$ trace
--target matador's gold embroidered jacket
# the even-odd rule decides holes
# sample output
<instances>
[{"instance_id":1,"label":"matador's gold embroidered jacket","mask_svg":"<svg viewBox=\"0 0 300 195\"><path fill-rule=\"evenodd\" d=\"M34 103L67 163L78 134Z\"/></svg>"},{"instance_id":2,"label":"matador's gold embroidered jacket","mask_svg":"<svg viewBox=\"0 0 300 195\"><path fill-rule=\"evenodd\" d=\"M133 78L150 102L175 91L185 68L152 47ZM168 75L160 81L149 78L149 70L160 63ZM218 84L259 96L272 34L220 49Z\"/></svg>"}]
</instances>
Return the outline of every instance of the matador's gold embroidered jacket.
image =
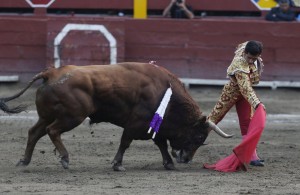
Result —
<instances>
[{"instance_id":1,"label":"matador's gold embroidered jacket","mask_svg":"<svg viewBox=\"0 0 300 195\"><path fill-rule=\"evenodd\" d=\"M260 79L260 75L262 71L263 64L261 57L253 64L248 64L245 59L243 55L244 55L244 50L247 42L238 45L233 60L227 70L227 76L231 79L224 87L220 98L212 111L208 117L210 120L216 124L220 122L225 115L235 104L238 101L242 98L246 99L252 107L252 111L260 102L252 87L252 85L258 84Z\"/></svg>"}]
</instances>

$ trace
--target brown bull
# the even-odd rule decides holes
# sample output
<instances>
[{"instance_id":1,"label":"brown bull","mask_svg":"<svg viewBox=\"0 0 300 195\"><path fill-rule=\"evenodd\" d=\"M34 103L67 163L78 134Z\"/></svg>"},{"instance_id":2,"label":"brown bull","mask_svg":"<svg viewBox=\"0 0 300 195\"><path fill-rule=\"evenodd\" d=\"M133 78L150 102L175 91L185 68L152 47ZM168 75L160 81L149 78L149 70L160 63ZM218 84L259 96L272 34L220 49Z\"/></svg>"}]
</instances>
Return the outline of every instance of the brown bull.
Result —
<instances>
[{"instance_id":1,"label":"brown bull","mask_svg":"<svg viewBox=\"0 0 300 195\"><path fill-rule=\"evenodd\" d=\"M64 168L68 168L69 160L69 156L67 151L61 140L61 134L71 130L79 125L88 117L91 123L109 122L116 125L124 128L120 144L118 151L113 160L113 169L118 171L125 170L122 166L122 161L125 150L129 147L132 141L137 139L144 140L151 139L151 134L147 133L152 118L162 99L167 88L171 87L173 93L166 110L164 118L159 131L154 140L155 144L159 147L163 160L163 164L166 169L175 169L174 164L168 150L167 140L169 140L171 146L175 152L171 153L177 157L177 162L187 162L191 160L195 152L203 143L208 135L210 129L214 129L218 133L224 137L229 137L206 119L202 114L197 104L186 91L182 84L173 74L162 68L151 64L139 63L123 63L114 65L72 66L64 66L57 69L51 68L36 75L30 83L24 89L14 96L0 99L0 108L7 113L18 113L25 109L21 106L11 109L6 106L5 102L15 99L21 95L37 80L41 79L44 81L37 90L36 97L36 107L39 118L37 122L28 132L28 139L24 157L16 164L20 166L25 166L30 163L35 145L40 138L47 134L61 155L61 163Z\"/></svg>"}]
</instances>

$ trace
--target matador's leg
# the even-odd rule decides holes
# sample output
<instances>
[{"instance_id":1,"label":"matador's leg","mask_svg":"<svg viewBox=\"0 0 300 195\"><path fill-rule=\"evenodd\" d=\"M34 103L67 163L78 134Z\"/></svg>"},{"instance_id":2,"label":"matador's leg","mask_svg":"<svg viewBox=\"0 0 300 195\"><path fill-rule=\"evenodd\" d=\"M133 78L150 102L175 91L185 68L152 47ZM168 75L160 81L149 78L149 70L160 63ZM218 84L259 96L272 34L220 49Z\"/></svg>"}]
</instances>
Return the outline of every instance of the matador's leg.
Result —
<instances>
[{"instance_id":1,"label":"matador's leg","mask_svg":"<svg viewBox=\"0 0 300 195\"><path fill-rule=\"evenodd\" d=\"M246 99L242 97L239 101L236 102L236 109L239 120L239 122L241 133L242 136L247 135L247 133L251 118L251 106Z\"/></svg>"},{"instance_id":2,"label":"matador's leg","mask_svg":"<svg viewBox=\"0 0 300 195\"><path fill-rule=\"evenodd\" d=\"M251 110L252 112L251 106L247 100L243 98L241 98L236 104L236 110L238 115L241 132L243 139L245 139L247 135L248 128L252 117L252 115ZM254 161L259 160L256 149L255 148L254 152L251 157L251 161Z\"/></svg>"},{"instance_id":3,"label":"matador's leg","mask_svg":"<svg viewBox=\"0 0 300 195\"><path fill-rule=\"evenodd\" d=\"M230 82L226 84L223 88L222 93L219 100L218 101L212 111L208 116L209 120L216 124L220 122L226 114L235 104L240 98L241 96L241 92L240 94L239 89L237 84L231 81Z\"/></svg>"}]
</instances>

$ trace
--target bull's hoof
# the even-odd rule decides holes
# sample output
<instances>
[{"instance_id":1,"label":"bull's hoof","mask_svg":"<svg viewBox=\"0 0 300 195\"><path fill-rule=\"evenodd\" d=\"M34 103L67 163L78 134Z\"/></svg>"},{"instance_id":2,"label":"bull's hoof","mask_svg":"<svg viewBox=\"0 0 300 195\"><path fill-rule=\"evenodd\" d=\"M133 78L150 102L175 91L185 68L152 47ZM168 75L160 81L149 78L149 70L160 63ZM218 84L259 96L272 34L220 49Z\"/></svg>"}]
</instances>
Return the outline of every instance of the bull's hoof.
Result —
<instances>
[{"instance_id":1,"label":"bull's hoof","mask_svg":"<svg viewBox=\"0 0 300 195\"><path fill-rule=\"evenodd\" d=\"M22 159L16 164L17 167L21 167L22 166L23 167L28 165L29 163L30 162Z\"/></svg>"},{"instance_id":2,"label":"bull's hoof","mask_svg":"<svg viewBox=\"0 0 300 195\"><path fill-rule=\"evenodd\" d=\"M114 164L112 168L113 168L114 171L126 171L126 169L121 165L123 164L119 164L118 163Z\"/></svg>"},{"instance_id":3,"label":"bull's hoof","mask_svg":"<svg viewBox=\"0 0 300 195\"><path fill-rule=\"evenodd\" d=\"M68 169L69 167L69 161L65 159L61 159L60 163L61 163L64 169Z\"/></svg>"},{"instance_id":4,"label":"bull's hoof","mask_svg":"<svg viewBox=\"0 0 300 195\"><path fill-rule=\"evenodd\" d=\"M164 168L167 170L177 170L173 163L166 163L165 165L164 163Z\"/></svg>"},{"instance_id":5,"label":"bull's hoof","mask_svg":"<svg viewBox=\"0 0 300 195\"><path fill-rule=\"evenodd\" d=\"M121 171L122 172L127 170L122 166L113 166L113 170L116 171Z\"/></svg>"}]
</instances>

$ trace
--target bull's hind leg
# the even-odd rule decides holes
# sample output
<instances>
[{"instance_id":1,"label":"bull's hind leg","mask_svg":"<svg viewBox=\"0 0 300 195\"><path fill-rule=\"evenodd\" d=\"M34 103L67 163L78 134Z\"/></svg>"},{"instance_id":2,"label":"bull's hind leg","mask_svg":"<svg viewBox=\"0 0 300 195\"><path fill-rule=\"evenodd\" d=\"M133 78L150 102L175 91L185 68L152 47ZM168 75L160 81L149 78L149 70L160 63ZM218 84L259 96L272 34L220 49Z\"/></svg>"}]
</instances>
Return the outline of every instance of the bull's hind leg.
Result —
<instances>
[{"instance_id":1,"label":"bull's hind leg","mask_svg":"<svg viewBox=\"0 0 300 195\"><path fill-rule=\"evenodd\" d=\"M46 128L46 130L51 140L55 146L60 155L61 159L61 161L60 161L63 167L63 168L68 169L69 161L69 156L68 152L65 147L63 143L62 144L61 135L64 131L65 132L72 130L72 129L81 124L84 119L84 118L81 119L68 117L64 117L64 118L57 119Z\"/></svg>"},{"instance_id":2,"label":"bull's hind leg","mask_svg":"<svg viewBox=\"0 0 300 195\"><path fill-rule=\"evenodd\" d=\"M174 170L176 169L174 165L173 161L168 151L168 149L167 140L163 139L155 139L154 141L155 143L159 148L162 155L163 160L163 164L165 168L165 169L170 170Z\"/></svg>"},{"instance_id":3,"label":"bull's hind leg","mask_svg":"<svg viewBox=\"0 0 300 195\"><path fill-rule=\"evenodd\" d=\"M43 119L39 119L37 123L30 129L29 128L28 135L27 145L26 148L24 158L20 160L17 164L17 166L26 166L30 163L35 146L39 139L45 135L46 135L46 129L47 123Z\"/></svg>"},{"instance_id":4,"label":"bull's hind leg","mask_svg":"<svg viewBox=\"0 0 300 195\"><path fill-rule=\"evenodd\" d=\"M112 163L113 163L113 170L116 171L124 171L126 170L122 165L123 156L125 152L125 150L129 147L133 140L133 139L126 135L126 131L125 129L122 135L121 140L117 154L116 154Z\"/></svg>"}]
</instances>

